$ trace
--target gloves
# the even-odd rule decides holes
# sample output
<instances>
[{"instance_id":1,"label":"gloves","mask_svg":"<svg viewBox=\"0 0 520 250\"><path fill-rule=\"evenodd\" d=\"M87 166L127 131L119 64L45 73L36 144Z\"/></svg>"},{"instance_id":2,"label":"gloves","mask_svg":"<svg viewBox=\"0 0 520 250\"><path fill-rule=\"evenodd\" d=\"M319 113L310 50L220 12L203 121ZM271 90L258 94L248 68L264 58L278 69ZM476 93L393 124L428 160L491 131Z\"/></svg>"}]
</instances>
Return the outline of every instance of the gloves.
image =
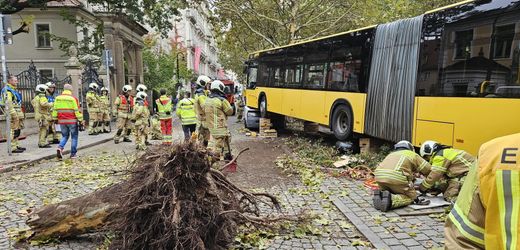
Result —
<instances>
[{"instance_id":1,"label":"gloves","mask_svg":"<svg viewBox=\"0 0 520 250\"><path fill-rule=\"evenodd\" d=\"M171 115L171 112L167 111L166 114L167 115Z\"/></svg>"}]
</instances>

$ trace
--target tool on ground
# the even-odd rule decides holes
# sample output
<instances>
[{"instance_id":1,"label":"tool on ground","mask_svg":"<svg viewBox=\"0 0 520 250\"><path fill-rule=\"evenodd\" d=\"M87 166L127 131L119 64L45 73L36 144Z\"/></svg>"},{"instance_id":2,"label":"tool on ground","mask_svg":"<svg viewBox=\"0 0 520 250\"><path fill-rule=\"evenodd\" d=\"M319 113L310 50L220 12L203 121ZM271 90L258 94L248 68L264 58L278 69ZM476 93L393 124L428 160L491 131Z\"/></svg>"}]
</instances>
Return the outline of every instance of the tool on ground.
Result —
<instances>
[{"instance_id":1,"label":"tool on ground","mask_svg":"<svg viewBox=\"0 0 520 250\"><path fill-rule=\"evenodd\" d=\"M244 148L246 149L243 149L232 159L221 168L218 170L224 172L230 172L232 173L236 172L237 166L236 160L237 160L240 155L244 152L249 150L249 148Z\"/></svg>"}]
</instances>

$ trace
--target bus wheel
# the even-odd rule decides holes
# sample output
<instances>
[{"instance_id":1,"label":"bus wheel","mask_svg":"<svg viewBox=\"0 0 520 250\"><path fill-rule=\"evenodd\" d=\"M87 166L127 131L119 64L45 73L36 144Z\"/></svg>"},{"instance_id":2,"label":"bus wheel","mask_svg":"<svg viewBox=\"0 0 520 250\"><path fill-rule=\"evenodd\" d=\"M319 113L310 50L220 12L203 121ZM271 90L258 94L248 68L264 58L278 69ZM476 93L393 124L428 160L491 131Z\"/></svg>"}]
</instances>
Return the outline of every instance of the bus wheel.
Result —
<instances>
[{"instance_id":1,"label":"bus wheel","mask_svg":"<svg viewBox=\"0 0 520 250\"><path fill-rule=\"evenodd\" d=\"M353 127L353 117L351 109L346 105L340 105L334 109L331 124L331 128L335 136L338 140L343 141L350 137L352 133Z\"/></svg>"},{"instance_id":2,"label":"bus wheel","mask_svg":"<svg viewBox=\"0 0 520 250\"><path fill-rule=\"evenodd\" d=\"M261 118L266 118L268 117L267 106L267 102L265 96L261 96L260 98L259 107Z\"/></svg>"}]
</instances>

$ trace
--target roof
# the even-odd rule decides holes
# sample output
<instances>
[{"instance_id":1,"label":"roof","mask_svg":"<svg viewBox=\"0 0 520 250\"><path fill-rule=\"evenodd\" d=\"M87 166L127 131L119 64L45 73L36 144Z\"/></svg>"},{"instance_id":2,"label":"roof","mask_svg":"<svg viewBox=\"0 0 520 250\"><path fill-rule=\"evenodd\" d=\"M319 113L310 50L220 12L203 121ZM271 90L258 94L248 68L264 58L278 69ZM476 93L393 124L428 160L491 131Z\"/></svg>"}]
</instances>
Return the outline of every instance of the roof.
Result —
<instances>
[{"instance_id":1,"label":"roof","mask_svg":"<svg viewBox=\"0 0 520 250\"><path fill-rule=\"evenodd\" d=\"M495 72L510 72L510 69L498 63L491 59L485 58L482 52L477 56L471 58L467 60L462 60L446 67L444 70L447 71L454 71L465 70L463 71L472 70L479 70L486 71L491 69Z\"/></svg>"},{"instance_id":2,"label":"roof","mask_svg":"<svg viewBox=\"0 0 520 250\"><path fill-rule=\"evenodd\" d=\"M261 50L251 53L252 55L260 53L269 51L288 47L296 45L303 44L307 43L321 40L338 36L356 32L377 27L377 25L373 25L365 27L356 29L343 32L330 35L317 38L309 40L305 40L300 42L289 44L277 47ZM477 1L475 0L465 0L460 2L449 5L432 10L426 12L423 14L429 14L458 6L464 4L465 4Z\"/></svg>"}]
</instances>

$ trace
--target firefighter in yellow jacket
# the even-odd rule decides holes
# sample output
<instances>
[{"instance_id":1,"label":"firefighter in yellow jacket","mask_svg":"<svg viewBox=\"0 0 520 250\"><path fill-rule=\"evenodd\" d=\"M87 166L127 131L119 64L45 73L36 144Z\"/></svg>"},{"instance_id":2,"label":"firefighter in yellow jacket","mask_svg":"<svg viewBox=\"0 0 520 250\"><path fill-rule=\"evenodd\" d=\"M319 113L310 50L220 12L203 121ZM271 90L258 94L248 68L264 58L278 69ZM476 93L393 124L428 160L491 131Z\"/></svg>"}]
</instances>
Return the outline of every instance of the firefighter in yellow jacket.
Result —
<instances>
[{"instance_id":1,"label":"firefighter in yellow jacket","mask_svg":"<svg viewBox=\"0 0 520 250\"><path fill-rule=\"evenodd\" d=\"M39 137L38 144L39 148L51 148L47 140L47 135L49 130L50 122L52 119L51 115L52 103L49 103L46 94L48 87L43 84L38 84L36 87L36 95L31 102L34 109L34 119L38 122L39 130Z\"/></svg>"},{"instance_id":2,"label":"firefighter in yellow jacket","mask_svg":"<svg viewBox=\"0 0 520 250\"><path fill-rule=\"evenodd\" d=\"M109 93L107 88L102 86L101 91L101 95L99 96L100 104L100 114L101 112L100 119L99 132L102 133L109 133L110 131L110 106Z\"/></svg>"},{"instance_id":3,"label":"firefighter in yellow jacket","mask_svg":"<svg viewBox=\"0 0 520 250\"><path fill-rule=\"evenodd\" d=\"M210 94L204 104L203 108L206 118L206 123L210 133L210 139L207 147L214 152L217 153L226 160L231 160L232 158L230 144L231 136L227 126L227 117L233 114L233 109L229 102L225 99L224 92L225 86L220 80L216 80L211 83Z\"/></svg>"},{"instance_id":4,"label":"firefighter in yellow jacket","mask_svg":"<svg viewBox=\"0 0 520 250\"><path fill-rule=\"evenodd\" d=\"M385 212L389 210L409 205L413 203L422 204L430 203L422 198L418 198L416 190L414 188L415 174L420 173L423 175L429 175L431 167L430 164L414 152L414 146L409 142L403 140L394 145L395 151L389 154L379 165L375 171L375 179L380 189L374 191L373 203L375 208L381 211Z\"/></svg>"},{"instance_id":5,"label":"firefighter in yellow jacket","mask_svg":"<svg viewBox=\"0 0 520 250\"><path fill-rule=\"evenodd\" d=\"M132 121L134 124L136 147L139 150L146 150L146 143L148 127L148 123L150 115L149 111L144 102L148 95L144 92L138 92L136 95L135 105L132 114Z\"/></svg>"},{"instance_id":6,"label":"firefighter in yellow jacket","mask_svg":"<svg viewBox=\"0 0 520 250\"><path fill-rule=\"evenodd\" d=\"M195 109L198 122L197 134L199 143L201 143L207 147L210 136L210 132L208 129L208 125L206 122L206 115L204 111L204 104L207 98L206 86L211 82L210 78L204 75L202 75L197 78L196 83L197 87L194 94L195 105Z\"/></svg>"},{"instance_id":7,"label":"firefighter in yellow jacket","mask_svg":"<svg viewBox=\"0 0 520 250\"><path fill-rule=\"evenodd\" d=\"M0 95L0 105L4 106L9 103L7 112L10 117L11 147L12 153L20 153L24 152L27 148L20 147L18 139L21 134L21 131L24 127L24 120L25 116L22 110L22 95L17 89L18 80L16 76L12 75L8 77L7 85L1 90Z\"/></svg>"},{"instance_id":8,"label":"firefighter in yellow jacket","mask_svg":"<svg viewBox=\"0 0 520 250\"><path fill-rule=\"evenodd\" d=\"M47 141L51 144L59 144L62 136L60 131L56 131L56 127L59 126L55 121L51 119L48 132ZM56 84L52 82L48 82L45 84L47 87L47 91L46 96L47 94L47 99L51 106L51 114L53 109L53 105L55 101L55 97Z\"/></svg>"},{"instance_id":9,"label":"firefighter in yellow jacket","mask_svg":"<svg viewBox=\"0 0 520 250\"><path fill-rule=\"evenodd\" d=\"M124 85L121 94L115 99L113 107L113 116L117 118L117 131L114 137L115 144L118 144L121 137L123 137L123 142L132 142L129 138L133 125L131 121L132 110L134 101L130 93L132 91L132 87L129 85Z\"/></svg>"},{"instance_id":10,"label":"firefighter in yellow jacket","mask_svg":"<svg viewBox=\"0 0 520 250\"><path fill-rule=\"evenodd\" d=\"M447 201L454 201L457 197L469 169L476 159L473 156L462 150L450 148L434 141L426 141L421 146L420 153L422 157L428 160L432 166L431 172L420 185L419 189L422 193L426 192L437 193L443 193L444 199Z\"/></svg>"},{"instance_id":11,"label":"firefighter in yellow jacket","mask_svg":"<svg viewBox=\"0 0 520 250\"><path fill-rule=\"evenodd\" d=\"M191 98L189 92L184 92L184 98L178 102L176 110L176 114L177 114L181 121L182 126L184 134L185 141L190 140L192 132L195 132L196 128L197 121L196 114L194 106L195 101Z\"/></svg>"},{"instance_id":12,"label":"firefighter in yellow jacket","mask_svg":"<svg viewBox=\"0 0 520 250\"><path fill-rule=\"evenodd\" d=\"M88 134L91 135L97 135L99 131L98 130L99 123L100 121L99 117L100 109L100 103L99 96L97 92L99 87L96 83L90 83L89 85L89 89L86 95L87 109L89 117L89 123Z\"/></svg>"},{"instance_id":13,"label":"firefighter in yellow jacket","mask_svg":"<svg viewBox=\"0 0 520 250\"><path fill-rule=\"evenodd\" d=\"M492 140L482 145L479 151L478 160L472 166L467 176L458 198L445 224L446 249L520 249L520 216L520 133Z\"/></svg>"}]
</instances>

